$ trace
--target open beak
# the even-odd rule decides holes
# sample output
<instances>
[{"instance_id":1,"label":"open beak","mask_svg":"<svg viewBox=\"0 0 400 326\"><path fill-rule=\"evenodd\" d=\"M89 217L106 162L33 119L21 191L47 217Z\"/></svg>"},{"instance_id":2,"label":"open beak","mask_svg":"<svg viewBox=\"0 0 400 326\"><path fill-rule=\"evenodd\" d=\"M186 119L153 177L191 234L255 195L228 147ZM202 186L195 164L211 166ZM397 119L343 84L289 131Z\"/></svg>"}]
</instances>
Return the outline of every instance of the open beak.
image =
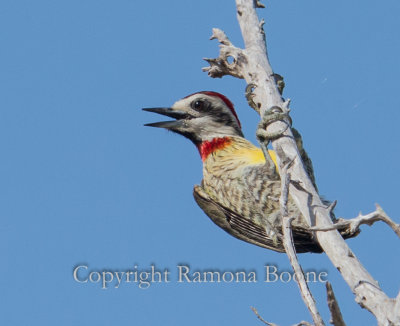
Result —
<instances>
[{"instance_id":1,"label":"open beak","mask_svg":"<svg viewBox=\"0 0 400 326\"><path fill-rule=\"evenodd\" d=\"M145 126L155 127L169 129L169 130L173 130L180 126L183 123L179 120L189 119L192 118L190 114L184 111L174 109L170 108L143 108L142 110L155 113L176 119L176 120L151 123L145 124Z\"/></svg>"}]
</instances>

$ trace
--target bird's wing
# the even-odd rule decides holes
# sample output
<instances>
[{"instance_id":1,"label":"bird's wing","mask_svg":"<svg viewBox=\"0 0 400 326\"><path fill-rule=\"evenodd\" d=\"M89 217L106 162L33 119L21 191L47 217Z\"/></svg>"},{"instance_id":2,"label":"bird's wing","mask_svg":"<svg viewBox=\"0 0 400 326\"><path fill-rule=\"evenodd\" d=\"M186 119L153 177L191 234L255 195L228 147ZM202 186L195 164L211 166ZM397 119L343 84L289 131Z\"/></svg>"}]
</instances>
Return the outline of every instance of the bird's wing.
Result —
<instances>
[{"instance_id":1,"label":"bird's wing","mask_svg":"<svg viewBox=\"0 0 400 326\"><path fill-rule=\"evenodd\" d=\"M208 196L202 187L198 185L194 187L193 194L196 201L200 207L214 223L236 238L265 248L280 252L286 252L280 238L280 234L275 242L270 238L265 230L265 228L221 205ZM321 248L312 238L311 233L304 230L293 230L293 237L297 253L306 252L310 252L321 253Z\"/></svg>"}]
</instances>

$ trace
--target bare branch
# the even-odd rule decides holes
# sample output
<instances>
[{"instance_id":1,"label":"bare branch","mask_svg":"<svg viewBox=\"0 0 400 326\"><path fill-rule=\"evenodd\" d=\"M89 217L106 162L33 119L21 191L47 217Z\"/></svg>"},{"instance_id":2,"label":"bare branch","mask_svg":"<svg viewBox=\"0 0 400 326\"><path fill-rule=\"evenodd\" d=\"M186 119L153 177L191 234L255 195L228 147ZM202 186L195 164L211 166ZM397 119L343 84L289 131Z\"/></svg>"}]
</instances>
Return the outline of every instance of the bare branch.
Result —
<instances>
[{"instance_id":1,"label":"bare branch","mask_svg":"<svg viewBox=\"0 0 400 326\"><path fill-rule=\"evenodd\" d=\"M277 324L271 323L264 320L259 314L256 308L252 307L251 308L252 310L259 320L263 322L265 324L269 326L278 326Z\"/></svg>"},{"instance_id":2,"label":"bare branch","mask_svg":"<svg viewBox=\"0 0 400 326\"><path fill-rule=\"evenodd\" d=\"M255 4L256 8L265 8L265 5L260 2L260 0L255 0Z\"/></svg>"},{"instance_id":3,"label":"bare branch","mask_svg":"<svg viewBox=\"0 0 400 326\"><path fill-rule=\"evenodd\" d=\"M396 298L394 309L394 314L398 313L400 310L400 292L399 292ZM398 324L400 324L400 316L398 316L397 323Z\"/></svg>"},{"instance_id":4,"label":"bare branch","mask_svg":"<svg viewBox=\"0 0 400 326\"><path fill-rule=\"evenodd\" d=\"M302 298L310 312L316 326L320 326L325 325L317 309L315 300L312 295L309 289L302 269L298 261L294 247L292 235L291 224L293 217L283 216L283 229L284 241L283 243L292 266L296 276L296 281L299 287L301 294Z\"/></svg>"},{"instance_id":5,"label":"bare branch","mask_svg":"<svg viewBox=\"0 0 400 326\"><path fill-rule=\"evenodd\" d=\"M229 39L223 31L217 28L213 28L212 31L213 33L211 37L210 36L210 40L217 39L222 45L229 46L233 46Z\"/></svg>"},{"instance_id":6,"label":"bare branch","mask_svg":"<svg viewBox=\"0 0 400 326\"><path fill-rule=\"evenodd\" d=\"M376 211L364 216L360 213L358 217L352 220L352 230L358 229L360 225L365 224L366 224L370 226L375 222L380 221L382 221L391 227L393 231L397 234L398 237L400 237L400 225L395 223L394 221L390 219L388 215L385 213L380 205L376 204Z\"/></svg>"},{"instance_id":7,"label":"bare branch","mask_svg":"<svg viewBox=\"0 0 400 326\"><path fill-rule=\"evenodd\" d=\"M290 163L286 164L282 170L281 179L281 188L280 203L280 207L281 213L283 217L288 217L288 213L287 206L289 191L290 178L291 178L289 173L287 171L290 165Z\"/></svg>"},{"instance_id":8,"label":"bare branch","mask_svg":"<svg viewBox=\"0 0 400 326\"><path fill-rule=\"evenodd\" d=\"M281 172L281 189L280 204L282 219L283 243L291 264L296 276L296 281L298 285L303 299L312 316L314 322L316 326L321 326L325 325L317 309L315 300L312 295L309 289L302 269L299 263L296 255L296 251L294 246L291 223L294 218L288 216L287 204L289 191L290 175L287 171L292 162L285 165Z\"/></svg>"},{"instance_id":9,"label":"bare branch","mask_svg":"<svg viewBox=\"0 0 400 326\"><path fill-rule=\"evenodd\" d=\"M332 223L330 209L325 206L303 166L301 158L290 127L285 129L287 123L282 119L278 119L266 125L267 135L282 134L271 142L276 154L280 174L286 162L294 162L287 172L291 175L292 181L289 185L290 195L300 210L303 217L310 227L315 226L321 229L331 228L327 231L316 233L316 237L320 245L334 265L338 269L356 297L358 303L376 316L379 325L395 324L400 318L400 310L394 310L395 300L389 298L380 288L378 284L354 255ZM248 84L255 84L252 100L259 108L260 114L263 120L267 111L274 107L282 108L282 113L289 109L289 103L283 100L276 84L273 71L269 62L265 40L265 34L256 13L257 1L253 0L236 0L237 14L245 45L245 49L241 50L226 44L227 38L220 34L215 36L221 41L221 48L220 57L216 59L209 59L210 67L204 69L213 77L220 77L227 74L245 79ZM267 147L269 139L265 139L262 146ZM399 225L392 225L396 233ZM234 59L231 64L228 59L229 55Z\"/></svg>"},{"instance_id":10,"label":"bare branch","mask_svg":"<svg viewBox=\"0 0 400 326\"><path fill-rule=\"evenodd\" d=\"M251 308L252 310L259 320L265 324L265 325L272 326L278 326L278 325L274 323L268 322L261 317L256 308L252 307ZM296 326L314 326L314 325L310 323L305 321L301 321L300 323L293 325Z\"/></svg>"},{"instance_id":11,"label":"bare branch","mask_svg":"<svg viewBox=\"0 0 400 326\"><path fill-rule=\"evenodd\" d=\"M210 40L217 39L220 43L220 54L218 58L203 58L211 65L202 69L203 71L207 72L210 77L216 78L220 78L226 75L230 75L239 78L243 78L239 68L242 63L247 61L246 55L244 51L234 46L230 41L224 32L220 29L214 28L213 33Z\"/></svg>"},{"instance_id":12,"label":"bare branch","mask_svg":"<svg viewBox=\"0 0 400 326\"><path fill-rule=\"evenodd\" d=\"M337 301L335 296L331 285L330 282L326 282L326 284L328 306L331 313L331 318L330 323L335 326L346 326L345 322L344 321Z\"/></svg>"},{"instance_id":13,"label":"bare branch","mask_svg":"<svg viewBox=\"0 0 400 326\"><path fill-rule=\"evenodd\" d=\"M360 226L364 224L371 226L376 222L381 221L389 225L396 234L396 235L400 237L400 224L396 224L383 210L380 205L376 204L376 210L366 215L362 215L361 213L355 218L348 220L343 219L339 219L337 223L329 227L311 227L310 230L315 231L327 231L340 229L347 228L351 233L355 233L359 232Z\"/></svg>"},{"instance_id":14,"label":"bare branch","mask_svg":"<svg viewBox=\"0 0 400 326\"><path fill-rule=\"evenodd\" d=\"M393 311L394 304L380 288L378 284L362 265L351 251L341 236L336 230L324 232L317 232L316 236L319 243L334 265L341 273L343 277L356 296L356 301L375 315L380 325L387 324L396 318L399 313ZM248 63L240 68L244 77L248 83L256 84L253 101L261 104L260 112L262 119L266 111L275 106L284 107L283 100L273 77L273 72L268 59L264 35L260 29L260 25L253 1L247 0L236 0L238 18L245 44ZM329 210L324 205L304 168L290 128L283 132L283 136L271 141L276 153L280 174L286 162L293 160L294 164L288 170L293 180L289 187L290 194L301 211L303 216L310 226L331 227L332 222ZM276 121L268 125L268 133L273 134L284 128L284 122ZM296 183L302 186L296 188Z\"/></svg>"}]
</instances>

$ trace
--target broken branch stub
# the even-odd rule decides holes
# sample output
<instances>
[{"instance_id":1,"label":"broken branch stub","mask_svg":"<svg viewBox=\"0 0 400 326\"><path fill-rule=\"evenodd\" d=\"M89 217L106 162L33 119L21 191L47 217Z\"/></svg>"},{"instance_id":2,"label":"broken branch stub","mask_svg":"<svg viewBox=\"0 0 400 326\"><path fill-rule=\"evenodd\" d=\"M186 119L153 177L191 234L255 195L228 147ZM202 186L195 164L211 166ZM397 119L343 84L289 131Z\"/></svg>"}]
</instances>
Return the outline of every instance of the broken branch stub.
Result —
<instances>
[{"instance_id":1,"label":"broken branch stub","mask_svg":"<svg viewBox=\"0 0 400 326\"><path fill-rule=\"evenodd\" d=\"M204 67L202 70L208 73L209 76L215 78L220 78L226 75L230 75L242 79L244 78L241 72L240 66L247 62L245 51L234 46L232 44L224 32L220 29L214 28L213 33L210 40L217 39L220 43L220 52L219 57L215 58L204 58L204 60L208 62L210 66L208 67Z\"/></svg>"}]
</instances>

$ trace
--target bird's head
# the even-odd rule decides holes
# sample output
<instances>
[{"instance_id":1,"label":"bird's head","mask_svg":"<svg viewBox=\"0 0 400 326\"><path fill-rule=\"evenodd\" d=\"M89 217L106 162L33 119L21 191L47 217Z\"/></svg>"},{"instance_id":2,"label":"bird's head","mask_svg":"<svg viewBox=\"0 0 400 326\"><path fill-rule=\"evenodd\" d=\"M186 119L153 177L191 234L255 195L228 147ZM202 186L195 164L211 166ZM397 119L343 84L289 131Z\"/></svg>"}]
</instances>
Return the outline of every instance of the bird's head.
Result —
<instances>
[{"instance_id":1,"label":"bird's head","mask_svg":"<svg viewBox=\"0 0 400 326\"><path fill-rule=\"evenodd\" d=\"M232 136L238 136L243 137L240 122L230 100L220 93L208 91L204 91L189 95L178 101L170 108L146 108L142 110L156 113L170 117L176 120L145 124L148 126L162 128L169 130L182 135L189 139L197 146L205 142L209 142L215 139Z\"/></svg>"}]
</instances>

